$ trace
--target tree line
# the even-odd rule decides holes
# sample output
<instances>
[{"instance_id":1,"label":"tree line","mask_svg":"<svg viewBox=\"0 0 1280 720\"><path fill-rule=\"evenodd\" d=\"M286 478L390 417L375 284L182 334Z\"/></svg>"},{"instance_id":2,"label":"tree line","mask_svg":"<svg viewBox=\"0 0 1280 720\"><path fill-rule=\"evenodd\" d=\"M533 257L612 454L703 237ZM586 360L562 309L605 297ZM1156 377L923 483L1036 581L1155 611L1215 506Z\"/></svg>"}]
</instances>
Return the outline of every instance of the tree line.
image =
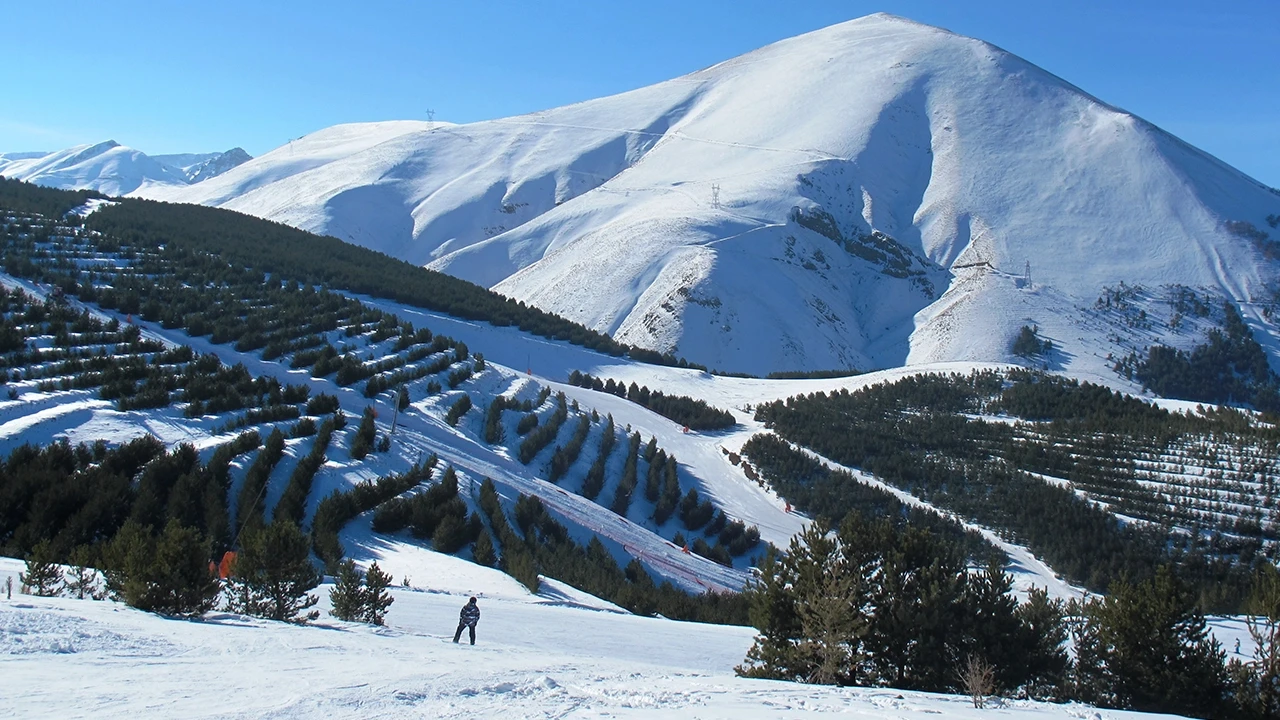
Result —
<instances>
[{"instance_id":1,"label":"tree line","mask_svg":"<svg viewBox=\"0 0 1280 720\"><path fill-rule=\"evenodd\" d=\"M605 380L574 370L567 381L573 385L617 395L651 410L693 430L717 430L731 427L737 423L732 414L727 411L713 407L704 401L682 396L672 396L640 386L633 382L628 386L620 382L616 383L611 379Z\"/></svg>"},{"instance_id":2,"label":"tree line","mask_svg":"<svg viewBox=\"0 0 1280 720\"><path fill-rule=\"evenodd\" d=\"M1165 565L1143 582L1118 582L1107 597L1066 602L1049 598L1045 590L1032 590L1021 604L1011 595L1011 579L997 561L977 570L968 569L961 553L929 531L851 512L834 532L821 519L795 538L785 555L770 551L746 594L752 623L760 632L738 672L742 675L823 684L870 686L969 694L978 708L992 695L1057 701L1081 701L1108 707L1206 717L1271 718L1280 710L1280 666L1274 662L1280 647L1280 575L1272 565L1261 568L1252 583L1250 630L1261 646L1252 661L1225 661L1226 653L1211 636L1193 592Z\"/></svg>"}]
</instances>

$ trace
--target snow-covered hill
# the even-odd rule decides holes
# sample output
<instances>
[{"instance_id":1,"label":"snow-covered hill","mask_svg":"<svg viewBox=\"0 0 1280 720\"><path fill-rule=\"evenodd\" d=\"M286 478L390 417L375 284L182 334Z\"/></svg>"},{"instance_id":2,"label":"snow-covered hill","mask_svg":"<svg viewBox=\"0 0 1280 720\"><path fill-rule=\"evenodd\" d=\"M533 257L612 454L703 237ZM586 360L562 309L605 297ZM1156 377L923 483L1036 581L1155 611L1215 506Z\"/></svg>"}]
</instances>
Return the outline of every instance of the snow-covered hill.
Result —
<instances>
[{"instance_id":1,"label":"snow-covered hill","mask_svg":"<svg viewBox=\"0 0 1280 720\"><path fill-rule=\"evenodd\" d=\"M208 153L152 156L110 140L98 144L77 146L52 153L30 152L0 154L0 176L63 189L91 189L115 196L158 188L181 187L208 179L229 170L250 159L243 149L237 148L221 153Z\"/></svg>"},{"instance_id":2,"label":"snow-covered hill","mask_svg":"<svg viewBox=\"0 0 1280 720\"><path fill-rule=\"evenodd\" d=\"M0 165L0 174L6 177L63 189L92 189L111 195L123 195L145 187L187 185L186 181L179 170L163 164L139 151L109 140L98 144L78 146L55 152L11 161Z\"/></svg>"},{"instance_id":3,"label":"snow-covered hill","mask_svg":"<svg viewBox=\"0 0 1280 720\"><path fill-rule=\"evenodd\" d=\"M1280 196L1218 160L990 44L896 17L874 15L783 41L686 76L623 94L513 118L461 125L404 122L338 126L309 135L198 186L143 189L141 195L222 206L339 237L478 282L642 346L671 351L714 367L760 373L782 369L892 366L933 361L1009 359L1009 343L1023 323L1051 327L1067 368L1115 349L1077 308L1092 306L1104 286L1180 284L1246 304L1266 300L1276 273L1254 241L1280 213ZM1256 330L1274 330L1258 310L1249 319Z\"/></svg>"}]
</instances>

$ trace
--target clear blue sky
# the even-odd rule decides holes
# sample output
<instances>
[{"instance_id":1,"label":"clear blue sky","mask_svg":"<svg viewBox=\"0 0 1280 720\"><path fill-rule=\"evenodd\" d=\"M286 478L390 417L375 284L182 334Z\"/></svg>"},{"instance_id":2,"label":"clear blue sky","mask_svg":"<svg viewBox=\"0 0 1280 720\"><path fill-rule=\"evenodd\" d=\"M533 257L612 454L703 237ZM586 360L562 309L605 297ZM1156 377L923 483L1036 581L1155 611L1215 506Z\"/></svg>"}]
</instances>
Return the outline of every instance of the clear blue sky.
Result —
<instances>
[{"instance_id":1,"label":"clear blue sky","mask_svg":"<svg viewBox=\"0 0 1280 720\"><path fill-rule=\"evenodd\" d=\"M891 12L992 42L1186 139L1272 186L1280 186L1280 0L1163 0L1079 0L1057 3L1034 0L794 0L648 0L644 2L520 0L365 2L132 2L41 2L4 2L0 63L0 151L48 150L110 138L153 154L217 150L239 145L255 155L315 129L346 121L424 118L429 107L442 120L465 122L533 111L640 87L704 67L773 41L877 11Z\"/></svg>"}]
</instances>

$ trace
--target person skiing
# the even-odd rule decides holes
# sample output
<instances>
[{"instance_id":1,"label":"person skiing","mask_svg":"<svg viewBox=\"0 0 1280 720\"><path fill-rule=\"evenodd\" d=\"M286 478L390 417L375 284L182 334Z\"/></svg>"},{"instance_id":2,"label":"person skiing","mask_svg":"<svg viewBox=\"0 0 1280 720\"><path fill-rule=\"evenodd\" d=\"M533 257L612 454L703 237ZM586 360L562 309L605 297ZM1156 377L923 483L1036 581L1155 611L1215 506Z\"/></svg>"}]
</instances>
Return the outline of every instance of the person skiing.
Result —
<instances>
[{"instance_id":1,"label":"person skiing","mask_svg":"<svg viewBox=\"0 0 1280 720\"><path fill-rule=\"evenodd\" d=\"M460 620L452 642L458 643L464 627L469 628L470 644L475 645L476 632L475 628L480 616L480 611L477 605L477 598L473 596L460 612Z\"/></svg>"}]
</instances>

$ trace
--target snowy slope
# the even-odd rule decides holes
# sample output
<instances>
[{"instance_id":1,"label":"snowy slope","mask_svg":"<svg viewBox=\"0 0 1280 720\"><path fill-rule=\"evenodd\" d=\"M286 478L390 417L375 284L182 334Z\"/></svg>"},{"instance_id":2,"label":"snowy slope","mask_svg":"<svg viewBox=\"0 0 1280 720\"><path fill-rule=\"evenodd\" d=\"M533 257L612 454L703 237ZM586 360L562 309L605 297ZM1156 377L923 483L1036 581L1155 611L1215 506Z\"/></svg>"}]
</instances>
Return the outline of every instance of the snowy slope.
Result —
<instances>
[{"instance_id":1,"label":"snowy slope","mask_svg":"<svg viewBox=\"0 0 1280 720\"><path fill-rule=\"evenodd\" d=\"M114 141L106 141L93 145L84 145L25 159L18 159L0 165L0 174L8 178L22 180L60 189L93 189L114 196L126 194L145 187L160 186L184 186L188 183L180 171L161 163L139 151L119 144Z\"/></svg>"},{"instance_id":2,"label":"snowy slope","mask_svg":"<svg viewBox=\"0 0 1280 720\"><path fill-rule=\"evenodd\" d=\"M252 159L242 148L237 147L222 153L218 153L201 162L186 168L184 176L192 184L207 180L222 174Z\"/></svg>"},{"instance_id":3,"label":"snowy slope","mask_svg":"<svg viewBox=\"0 0 1280 720\"><path fill-rule=\"evenodd\" d=\"M152 155L153 159L171 168L179 170L181 175L190 183L201 182L226 172L252 159L242 148L237 147L224 152L175 154L169 155Z\"/></svg>"},{"instance_id":4,"label":"snowy slope","mask_svg":"<svg viewBox=\"0 0 1280 720\"><path fill-rule=\"evenodd\" d=\"M1226 221L1246 222L1266 233L1268 215L1280 214L1280 195L1154 127L989 44L891 16L874 15L783 41L687 76L623 94L514 118L454 126L424 123L348 125L314 133L200 186L142 191L154 197L223 206L333 235L478 282L643 346L671 351L717 368L764 373L775 369L873 367L951 360L1007 360L1009 342L1022 324L1061 325L1065 363L1107 355L1107 340L1073 330L1107 284L1182 284L1243 302L1262 301L1275 272L1246 238L1227 230ZM1250 320L1257 329L1274 330L1258 311Z\"/></svg>"},{"instance_id":5,"label":"snowy slope","mask_svg":"<svg viewBox=\"0 0 1280 720\"><path fill-rule=\"evenodd\" d=\"M559 605L553 598L506 596L500 589L504 576L492 570L464 582L467 589L437 590L460 583L443 564L434 578L414 578L415 591L394 587L386 628L339 622L326 616L310 628L214 612L201 622L172 620L136 611L116 603L16 595L9 601L0 596L0 663L5 679L0 695L7 711L17 717L187 717L360 718L379 717L730 718L737 719L826 717L834 711L872 720L946 717L964 720L997 715L1014 720L1157 718L1165 716L1008 700L997 708L975 711L968 698L880 688L838 688L736 678L732 672L751 644L752 629L678 622ZM459 609L471 593L482 597L476 646L449 643ZM23 566L18 561L0 558L0 578L16 576ZM317 589L326 610L328 585Z\"/></svg>"},{"instance_id":6,"label":"snowy slope","mask_svg":"<svg viewBox=\"0 0 1280 720\"><path fill-rule=\"evenodd\" d=\"M211 153L184 153L160 155L152 155L151 157L162 164L180 171L185 176L189 170L213 159L221 154L212 151Z\"/></svg>"}]
</instances>

